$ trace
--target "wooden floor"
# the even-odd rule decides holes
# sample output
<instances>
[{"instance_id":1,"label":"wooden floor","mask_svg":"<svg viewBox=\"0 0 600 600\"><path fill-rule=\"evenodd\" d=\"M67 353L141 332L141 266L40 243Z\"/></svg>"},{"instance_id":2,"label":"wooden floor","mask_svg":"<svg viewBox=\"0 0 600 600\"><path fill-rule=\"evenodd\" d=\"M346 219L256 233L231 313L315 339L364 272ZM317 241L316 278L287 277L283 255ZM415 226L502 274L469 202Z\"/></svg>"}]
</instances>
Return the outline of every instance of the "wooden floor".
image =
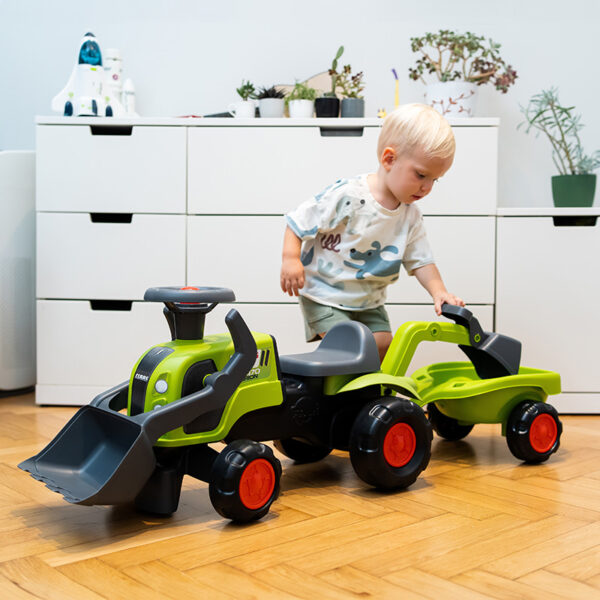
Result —
<instances>
[{"instance_id":1,"label":"wooden floor","mask_svg":"<svg viewBox=\"0 0 600 600\"><path fill-rule=\"evenodd\" d=\"M367 488L354 474L347 456L337 452L317 464L296 466L283 457L282 495L264 521L238 527L221 519L212 509L206 484L186 478L178 512L171 518L150 518L122 508L72 506L15 466L44 446L75 411L71 408L35 407L32 395L0 399L0 598L84 599L299 598L533 598L600 598L600 416L563 416L564 432L560 451L542 466L520 465L510 454L497 426L477 426L465 441L451 443L434 438L431 465L408 491L386 495Z\"/></svg>"}]
</instances>

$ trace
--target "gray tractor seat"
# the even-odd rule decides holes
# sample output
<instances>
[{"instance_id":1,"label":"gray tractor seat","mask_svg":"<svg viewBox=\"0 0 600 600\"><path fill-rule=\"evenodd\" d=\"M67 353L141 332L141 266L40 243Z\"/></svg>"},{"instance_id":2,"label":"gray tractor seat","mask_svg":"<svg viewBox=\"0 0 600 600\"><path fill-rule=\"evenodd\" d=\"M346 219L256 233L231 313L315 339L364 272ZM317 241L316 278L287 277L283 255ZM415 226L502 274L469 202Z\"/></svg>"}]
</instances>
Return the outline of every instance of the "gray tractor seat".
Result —
<instances>
[{"instance_id":1,"label":"gray tractor seat","mask_svg":"<svg viewBox=\"0 0 600 600\"><path fill-rule=\"evenodd\" d=\"M280 365L283 374L288 374L312 377L321 377L334 375L357 374L378 371L380 367L380 361L377 346L372 333L367 326L359 322L349 321L336 324L325 336L315 351L306 353L280 356Z\"/></svg>"}]
</instances>

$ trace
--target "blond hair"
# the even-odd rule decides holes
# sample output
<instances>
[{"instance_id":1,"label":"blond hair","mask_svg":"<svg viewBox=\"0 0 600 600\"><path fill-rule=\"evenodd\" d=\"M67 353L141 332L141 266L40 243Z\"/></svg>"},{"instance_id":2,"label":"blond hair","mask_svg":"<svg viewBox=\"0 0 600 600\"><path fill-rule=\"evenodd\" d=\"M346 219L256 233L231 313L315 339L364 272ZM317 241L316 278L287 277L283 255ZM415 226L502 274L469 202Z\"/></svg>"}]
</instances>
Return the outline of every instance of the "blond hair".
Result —
<instances>
[{"instance_id":1,"label":"blond hair","mask_svg":"<svg viewBox=\"0 0 600 600\"><path fill-rule=\"evenodd\" d=\"M378 158L380 161L384 148L392 147L401 154L409 153L417 149L423 151L428 157L453 158L455 150L455 142L452 130L447 120L433 108L424 104L413 103L400 106L385 117L379 137L377 147Z\"/></svg>"}]
</instances>

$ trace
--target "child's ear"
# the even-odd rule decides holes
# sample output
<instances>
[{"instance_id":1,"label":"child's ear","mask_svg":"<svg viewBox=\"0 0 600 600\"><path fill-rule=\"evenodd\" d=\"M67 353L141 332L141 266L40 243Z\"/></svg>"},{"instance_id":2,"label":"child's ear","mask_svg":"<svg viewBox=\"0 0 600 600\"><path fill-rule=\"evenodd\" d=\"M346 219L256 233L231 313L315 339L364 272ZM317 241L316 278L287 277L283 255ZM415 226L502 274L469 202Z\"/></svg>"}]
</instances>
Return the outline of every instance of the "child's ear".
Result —
<instances>
[{"instance_id":1,"label":"child's ear","mask_svg":"<svg viewBox=\"0 0 600 600\"><path fill-rule=\"evenodd\" d=\"M389 169L391 168L396 158L397 154L394 148L388 146L384 148L381 158L381 163L384 168Z\"/></svg>"}]
</instances>

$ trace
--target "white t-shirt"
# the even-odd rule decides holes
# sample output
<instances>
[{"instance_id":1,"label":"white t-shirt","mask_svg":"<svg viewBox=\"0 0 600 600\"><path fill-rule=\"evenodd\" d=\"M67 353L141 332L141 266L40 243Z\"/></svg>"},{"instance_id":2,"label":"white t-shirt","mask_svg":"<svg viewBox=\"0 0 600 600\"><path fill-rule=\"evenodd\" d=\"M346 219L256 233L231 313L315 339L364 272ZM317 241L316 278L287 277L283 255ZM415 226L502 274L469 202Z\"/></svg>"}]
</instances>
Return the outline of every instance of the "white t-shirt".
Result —
<instances>
[{"instance_id":1,"label":"white t-shirt","mask_svg":"<svg viewBox=\"0 0 600 600\"><path fill-rule=\"evenodd\" d=\"M319 303L351 311L375 308L385 303L387 286L398 279L401 263L411 276L416 268L435 262L427 240L421 213L417 206L402 204L394 210L386 209L374 199L368 187L367 174L355 178L339 180L286 215L286 223L303 242L301 259L305 269L305 284L300 294Z\"/></svg>"}]
</instances>

